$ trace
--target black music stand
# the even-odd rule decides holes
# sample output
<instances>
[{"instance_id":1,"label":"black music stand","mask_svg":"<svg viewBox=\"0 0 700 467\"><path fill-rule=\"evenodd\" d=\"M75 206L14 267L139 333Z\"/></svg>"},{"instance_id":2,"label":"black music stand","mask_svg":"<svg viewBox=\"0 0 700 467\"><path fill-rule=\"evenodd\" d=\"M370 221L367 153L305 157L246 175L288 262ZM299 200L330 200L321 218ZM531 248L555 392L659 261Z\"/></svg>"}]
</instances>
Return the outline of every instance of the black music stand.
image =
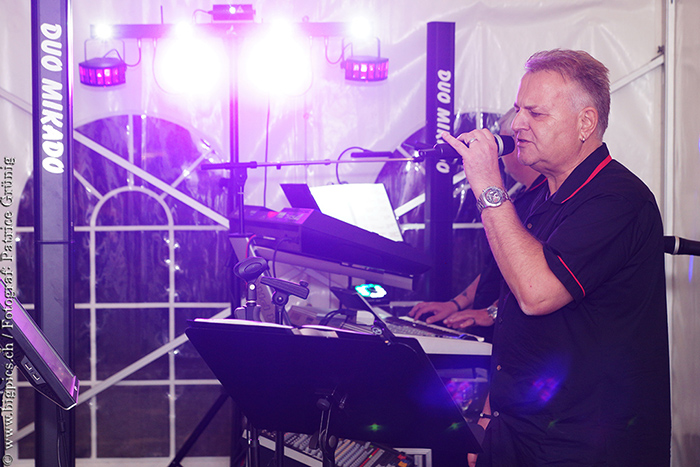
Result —
<instances>
[{"instance_id":1,"label":"black music stand","mask_svg":"<svg viewBox=\"0 0 700 467\"><path fill-rule=\"evenodd\" d=\"M187 336L216 376L254 426L274 431L312 434L320 432L321 441L327 440L327 449L335 438L377 442L400 448L431 448L434 465L467 466L467 452L481 452L480 446L420 345L414 338L397 338L392 345L379 336L339 331L322 335L297 335L304 331L285 326L234 320L194 320L186 331ZM324 467L336 465L328 448L324 453Z\"/></svg>"}]
</instances>

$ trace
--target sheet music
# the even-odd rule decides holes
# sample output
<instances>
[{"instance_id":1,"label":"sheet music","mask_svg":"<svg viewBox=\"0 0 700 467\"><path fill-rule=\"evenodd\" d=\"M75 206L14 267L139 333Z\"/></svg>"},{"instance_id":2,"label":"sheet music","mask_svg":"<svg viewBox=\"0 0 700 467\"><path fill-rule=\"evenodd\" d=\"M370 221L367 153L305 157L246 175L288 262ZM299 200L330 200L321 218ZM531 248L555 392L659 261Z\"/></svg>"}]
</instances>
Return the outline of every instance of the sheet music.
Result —
<instances>
[{"instance_id":1,"label":"sheet music","mask_svg":"<svg viewBox=\"0 0 700 467\"><path fill-rule=\"evenodd\" d=\"M307 336L336 337L343 333L350 334L358 334L358 332L349 330L314 324L304 325L297 327L268 322L245 320L241 319L223 318L197 318L193 321L200 323L214 323L218 325L233 326L243 326L252 329L276 329L285 330L296 335Z\"/></svg>"},{"instance_id":2,"label":"sheet music","mask_svg":"<svg viewBox=\"0 0 700 467\"><path fill-rule=\"evenodd\" d=\"M194 322L214 323L231 326L247 326L257 328L263 327L272 328L285 329L292 330L291 326L268 322L229 318L195 318Z\"/></svg>"},{"instance_id":3,"label":"sheet music","mask_svg":"<svg viewBox=\"0 0 700 467\"><path fill-rule=\"evenodd\" d=\"M311 187L310 189L322 213L398 242L404 241L387 193L383 184L363 183L365 184L346 184Z\"/></svg>"}]
</instances>

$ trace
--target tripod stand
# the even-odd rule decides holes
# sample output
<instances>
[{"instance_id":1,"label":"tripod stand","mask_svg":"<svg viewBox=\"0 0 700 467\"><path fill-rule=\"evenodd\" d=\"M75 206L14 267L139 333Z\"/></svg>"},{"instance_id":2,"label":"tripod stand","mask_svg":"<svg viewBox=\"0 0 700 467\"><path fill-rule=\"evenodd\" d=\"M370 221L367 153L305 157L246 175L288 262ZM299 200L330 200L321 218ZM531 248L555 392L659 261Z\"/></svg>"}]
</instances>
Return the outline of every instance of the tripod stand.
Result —
<instances>
[{"instance_id":1,"label":"tripod stand","mask_svg":"<svg viewBox=\"0 0 700 467\"><path fill-rule=\"evenodd\" d=\"M268 270L267 262L264 258L252 257L236 264L234 268L234 274L246 282L246 301L245 306L236 308L232 317L244 316L246 321L257 321L260 316L260 307L257 303L257 286L256 281L261 274ZM309 293L308 284L302 281L298 284L271 277L261 277L260 282L274 290L272 300L276 308L275 316L277 325L289 320L286 314L285 307L291 295L306 299ZM247 433L248 439L246 448L237 453L233 449L242 435L242 415L236 406L233 422L231 462L232 467L247 453L246 460L246 465L250 467L258 467L260 458L259 451L258 430L249 423ZM182 467L180 463L223 405L229 395L223 390L222 393L216 400L179 450L168 467ZM276 466L283 466L284 448L284 437L282 432L276 432L275 441L275 450Z\"/></svg>"},{"instance_id":2,"label":"tripod stand","mask_svg":"<svg viewBox=\"0 0 700 467\"><path fill-rule=\"evenodd\" d=\"M236 308L233 313L233 317L243 314L247 320L253 320L259 318L260 312L260 307L257 303L257 286L255 282L260 275L269 269L265 258L252 257L236 264L234 268L234 274L246 282L246 301L245 306ZM250 466L257 466L259 462L259 447L257 433L253 429L248 430L248 437L247 449L234 450L242 436L242 415L235 405L232 426L231 460L230 465L234 467L239 460L247 453L247 457ZM181 462L216 415L230 396L222 388L222 392L215 401L180 448L168 467L182 467Z\"/></svg>"}]
</instances>

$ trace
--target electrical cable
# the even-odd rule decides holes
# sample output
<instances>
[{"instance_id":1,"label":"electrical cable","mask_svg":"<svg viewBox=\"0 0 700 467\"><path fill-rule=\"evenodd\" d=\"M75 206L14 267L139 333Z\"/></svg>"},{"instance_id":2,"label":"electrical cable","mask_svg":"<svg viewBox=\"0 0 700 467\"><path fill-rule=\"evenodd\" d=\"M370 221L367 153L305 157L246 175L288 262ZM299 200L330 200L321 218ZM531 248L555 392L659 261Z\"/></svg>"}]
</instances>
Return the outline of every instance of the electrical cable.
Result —
<instances>
[{"instance_id":1,"label":"electrical cable","mask_svg":"<svg viewBox=\"0 0 700 467\"><path fill-rule=\"evenodd\" d=\"M341 152L337 159L339 161L340 161L343 155L347 152L352 150L356 150L365 151L365 149L361 147L357 146L354 146L347 148ZM340 164L336 164L336 168L335 169L336 173L336 177L338 184L347 184L347 182L342 182L340 179L339 172L339 168Z\"/></svg>"},{"instance_id":2,"label":"electrical cable","mask_svg":"<svg viewBox=\"0 0 700 467\"><path fill-rule=\"evenodd\" d=\"M254 234L249 237L247 242L246 245L246 258L250 257L250 254L253 254L252 248L254 245L254 240L256 236L256 234Z\"/></svg>"},{"instance_id":3,"label":"electrical cable","mask_svg":"<svg viewBox=\"0 0 700 467\"><path fill-rule=\"evenodd\" d=\"M272 258L272 276L276 278L277 277L276 270L276 257L277 253L279 250L280 245L286 241L290 241L291 243L291 238L287 237L283 237L279 239L278 240L275 245Z\"/></svg>"},{"instance_id":4,"label":"electrical cable","mask_svg":"<svg viewBox=\"0 0 700 467\"><path fill-rule=\"evenodd\" d=\"M170 95L178 95L183 93L172 92L167 90L159 83L158 78L156 72L156 60L158 45L157 39L153 39L153 54L151 64L151 70L154 82L159 89L163 92Z\"/></svg>"},{"instance_id":5,"label":"electrical cable","mask_svg":"<svg viewBox=\"0 0 700 467\"><path fill-rule=\"evenodd\" d=\"M341 42L341 51L340 55L337 60L331 60L328 55L328 48L329 42L328 37L324 37L324 44L325 58L327 62L332 65L335 65L341 62L344 58L345 55L345 51L348 47L352 49L352 43L344 44L344 38Z\"/></svg>"}]
</instances>

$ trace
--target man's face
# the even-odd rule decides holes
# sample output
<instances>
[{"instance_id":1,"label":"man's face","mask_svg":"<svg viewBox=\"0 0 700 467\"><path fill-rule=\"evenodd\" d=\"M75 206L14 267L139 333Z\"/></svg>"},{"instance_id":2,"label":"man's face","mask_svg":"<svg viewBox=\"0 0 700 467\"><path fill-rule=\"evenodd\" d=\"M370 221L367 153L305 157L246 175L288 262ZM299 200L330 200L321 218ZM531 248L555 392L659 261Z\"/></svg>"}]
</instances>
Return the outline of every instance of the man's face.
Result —
<instances>
[{"instance_id":1,"label":"man's face","mask_svg":"<svg viewBox=\"0 0 700 467\"><path fill-rule=\"evenodd\" d=\"M522 78L515 105L518 112L512 124L512 129L516 135L518 158L522 164L529 166L546 175L556 175L569 169L576 158L581 147L579 113L574 107L574 98L578 90L574 84L565 79L557 72L542 71L540 72L528 72Z\"/></svg>"}]
</instances>

